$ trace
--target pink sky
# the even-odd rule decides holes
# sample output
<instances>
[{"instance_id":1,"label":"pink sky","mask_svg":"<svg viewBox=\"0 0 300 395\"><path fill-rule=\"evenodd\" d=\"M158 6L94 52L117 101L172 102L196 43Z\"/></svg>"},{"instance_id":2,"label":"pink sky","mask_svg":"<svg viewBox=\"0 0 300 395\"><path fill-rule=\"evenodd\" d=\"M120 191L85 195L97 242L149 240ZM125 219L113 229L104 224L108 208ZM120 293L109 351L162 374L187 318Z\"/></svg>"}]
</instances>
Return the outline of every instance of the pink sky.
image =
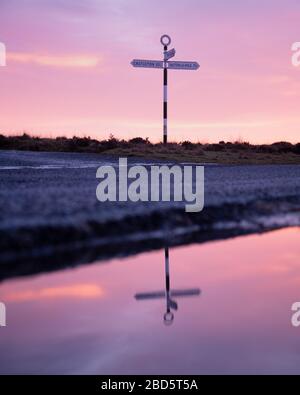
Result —
<instances>
[{"instance_id":1,"label":"pink sky","mask_svg":"<svg viewBox=\"0 0 300 395\"><path fill-rule=\"evenodd\" d=\"M0 41L7 46L7 67L0 67L0 133L11 134L24 131L42 136L75 135L105 138L111 133L120 138L139 136L148 137L153 141L159 141L162 136L162 70L135 69L129 64L133 58L160 59L163 53L159 40L162 33L169 34L177 51L176 60L197 60L201 66L197 72L171 71L169 78L169 140L213 141L242 139L254 142L272 142L280 140L299 141L300 101L300 69L291 65L291 45L300 39L300 5L298 0L259 0L248 1L228 0L223 2L215 0L160 1L156 0L43 0L0 0Z\"/></svg>"}]
</instances>

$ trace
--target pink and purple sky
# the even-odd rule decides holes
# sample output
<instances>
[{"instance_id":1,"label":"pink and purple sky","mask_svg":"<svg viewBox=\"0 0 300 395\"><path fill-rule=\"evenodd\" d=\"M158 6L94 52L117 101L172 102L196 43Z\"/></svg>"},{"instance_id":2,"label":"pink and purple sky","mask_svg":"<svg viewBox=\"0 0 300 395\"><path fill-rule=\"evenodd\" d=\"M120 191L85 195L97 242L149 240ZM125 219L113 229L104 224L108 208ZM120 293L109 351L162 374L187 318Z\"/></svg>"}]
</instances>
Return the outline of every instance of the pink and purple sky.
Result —
<instances>
[{"instance_id":1,"label":"pink and purple sky","mask_svg":"<svg viewBox=\"0 0 300 395\"><path fill-rule=\"evenodd\" d=\"M196 60L202 65L197 72L171 71L169 78L169 139L179 141L186 140L210 142L241 139L256 143L268 143L281 140L300 141L300 69L291 65L291 45L300 39L300 0L218 0L41 0L0 0L0 40L7 46L7 67L0 67L0 133L13 134L24 131L41 136L75 135L105 138L111 133L120 138L130 138L136 136L149 137L151 141L159 141L162 136L162 70L134 69L129 62L134 58L159 59L163 56L159 37L165 33L170 35L177 52L175 60Z\"/></svg>"}]
</instances>

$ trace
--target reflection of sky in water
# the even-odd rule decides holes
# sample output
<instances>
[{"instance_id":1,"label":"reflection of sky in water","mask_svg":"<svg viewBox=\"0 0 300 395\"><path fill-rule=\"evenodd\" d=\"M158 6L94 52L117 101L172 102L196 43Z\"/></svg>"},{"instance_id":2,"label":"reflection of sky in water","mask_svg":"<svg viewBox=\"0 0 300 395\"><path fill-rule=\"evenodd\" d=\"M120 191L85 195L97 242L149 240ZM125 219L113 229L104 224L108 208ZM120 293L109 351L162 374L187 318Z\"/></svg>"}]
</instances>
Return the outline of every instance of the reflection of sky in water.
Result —
<instances>
[{"instance_id":1,"label":"reflection of sky in water","mask_svg":"<svg viewBox=\"0 0 300 395\"><path fill-rule=\"evenodd\" d=\"M0 300L7 304L7 328L0 328L0 372L36 373L182 373L300 373L300 328L291 327L291 304L300 300L300 256L299 229L287 229L266 234L250 236L230 240L170 249L171 288L180 289L201 288L201 296L175 299L179 308L174 313L174 323L169 328L162 324L166 306L163 299L136 301L134 297L136 293L164 290L165 285L164 251L158 251L108 263L88 266L30 278L7 281L0 286Z\"/></svg>"},{"instance_id":2,"label":"reflection of sky in water","mask_svg":"<svg viewBox=\"0 0 300 395\"><path fill-rule=\"evenodd\" d=\"M102 296L103 292L100 286L96 284L76 284L68 286L47 287L31 290L17 291L4 295L5 300L9 302L20 302L44 299L51 298L63 298L67 297L80 298L97 298Z\"/></svg>"}]
</instances>

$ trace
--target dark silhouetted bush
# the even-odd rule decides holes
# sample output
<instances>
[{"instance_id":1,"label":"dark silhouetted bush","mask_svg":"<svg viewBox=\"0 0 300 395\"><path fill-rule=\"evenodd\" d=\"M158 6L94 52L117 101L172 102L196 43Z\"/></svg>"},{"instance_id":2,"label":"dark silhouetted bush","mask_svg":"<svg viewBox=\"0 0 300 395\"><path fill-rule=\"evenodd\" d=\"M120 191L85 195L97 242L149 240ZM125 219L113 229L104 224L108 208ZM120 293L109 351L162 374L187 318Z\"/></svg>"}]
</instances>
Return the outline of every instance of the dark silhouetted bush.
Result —
<instances>
[{"instance_id":1,"label":"dark silhouetted bush","mask_svg":"<svg viewBox=\"0 0 300 395\"><path fill-rule=\"evenodd\" d=\"M293 151L294 153L299 154L300 154L300 143L296 143L298 144L295 144Z\"/></svg>"},{"instance_id":2,"label":"dark silhouetted bush","mask_svg":"<svg viewBox=\"0 0 300 395\"><path fill-rule=\"evenodd\" d=\"M194 144L189 141L183 141L181 144L181 146L185 149L191 149L195 148L195 144Z\"/></svg>"},{"instance_id":3,"label":"dark silhouetted bush","mask_svg":"<svg viewBox=\"0 0 300 395\"><path fill-rule=\"evenodd\" d=\"M288 152L292 152L293 150L293 144L289 143L290 142L286 142L282 141L284 142L276 142L272 144L271 143L271 147L273 147L275 151L284 153Z\"/></svg>"},{"instance_id":4,"label":"dark silhouetted bush","mask_svg":"<svg viewBox=\"0 0 300 395\"><path fill-rule=\"evenodd\" d=\"M207 150L210 151L218 152L219 151L223 151L225 150L225 146L224 145L216 144L208 144L206 147Z\"/></svg>"},{"instance_id":5,"label":"dark silhouetted bush","mask_svg":"<svg viewBox=\"0 0 300 395\"><path fill-rule=\"evenodd\" d=\"M129 143L136 144L150 144L148 136L146 139L145 139L141 137L136 137L131 139L130 138Z\"/></svg>"}]
</instances>

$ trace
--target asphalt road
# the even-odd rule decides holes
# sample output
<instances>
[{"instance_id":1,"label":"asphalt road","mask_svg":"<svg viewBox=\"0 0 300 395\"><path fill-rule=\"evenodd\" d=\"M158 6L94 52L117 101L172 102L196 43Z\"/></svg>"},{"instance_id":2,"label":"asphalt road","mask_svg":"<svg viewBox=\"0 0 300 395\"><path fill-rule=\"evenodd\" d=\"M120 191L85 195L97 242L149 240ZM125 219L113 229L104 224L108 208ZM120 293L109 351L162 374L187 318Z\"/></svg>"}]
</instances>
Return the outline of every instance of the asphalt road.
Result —
<instances>
[{"instance_id":1,"label":"asphalt road","mask_svg":"<svg viewBox=\"0 0 300 395\"><path fill-rule=\"evenodd\" d=\"M110 202L102 203L96 200L96 188L99 182L96 178L96 171L99 166L109 164L117 167L118 159L94 154L51 153L0 151L0 261L7 261L17 254L38 254L38 251L45 253L67 245L72 246L87 243L105 246L102 250L105 256L116 253L116 249L108 246L113 243L130 245L133 241L147 245L151 239L163 239L169 243L180 243L190 234L199 241L251 232L262 231L285 226L300 225L300 165L234 166L205 165L205 207L202 213L185 213L183 203L173 202ZM129 158L129 165L152 163L141 159Z\"/></svg>"}]
</instances>

